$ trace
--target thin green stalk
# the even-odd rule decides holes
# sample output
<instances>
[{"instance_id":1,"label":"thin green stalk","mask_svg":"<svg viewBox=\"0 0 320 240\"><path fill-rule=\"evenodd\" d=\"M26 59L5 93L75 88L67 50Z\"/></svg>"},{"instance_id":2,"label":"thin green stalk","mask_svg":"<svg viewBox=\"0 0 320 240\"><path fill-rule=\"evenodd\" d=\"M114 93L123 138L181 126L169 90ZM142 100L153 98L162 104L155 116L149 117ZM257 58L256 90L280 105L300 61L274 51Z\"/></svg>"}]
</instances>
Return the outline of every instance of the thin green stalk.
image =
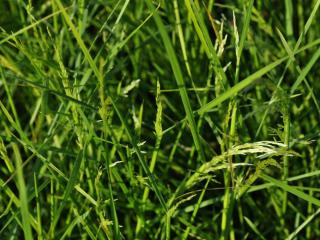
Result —
<instances>
[{"instance_id":1,"label":"thin green stalk","mask_svg":"<svg viewBox=\"0 0 320 240\"><path fill-rule=\"evenodd\" d=\"M286 106L283 106L283 119L284 133L283 131L284 139L284 143L287 149L285 150L289 150L290 132L290 122L289 107L289 103L290 102L284 101L288 103L284 105ZM288 156L284 156L283 159L283 174L282 179L286 184L289 174L289 167ZM287 201L288 201L287 197L287 193L285 190L283 194L282 211L282 217L283 225L285 222L285 217L287 209Z\"/></svg>"},{"instance_id":2,"label":"thin green stalk","mask_svg":"<svg viewBox=\"0 0 320 240\"><path fill-rule=\"evenodd\" d=\"M225 181L225 191L223 203L223 207L221 225L221 230L222 234L220 238L220 240L224 240L229 238L228 236L230 235L230 231L232 232L231 226L232 218L231 218L233 210L234 194L234 189L233 191L234 183L233 162L233 157L229 155L228 159L228 163L229 165L224 177ZM236 103L232 102L230 106L232 106L231 120L230 125L229 135L227 136L228 140L227 139L228 145L228 149L232 149L231 148L234 143L234 139L236 135L236 124L237 110Z\"/></svg>"},{"instance_id":3,"label":"thin green stalk","mask_svg":"<svg viewBox=\"0 0 320 240\"><path fill-rule=\"evenodd\" d=\"M312 214L298 227L285 239L288 240L296 239L296 238L301 231L307 226L310 226L310 222L314 220L316 216L320 214L320 208L318 208L318 210Z\"/></svg>"},{"instance_id":4,"label":"thin green stalk","mask_svg":"<svg viewBox=\"0 0 320 240\"><path fill-rule=\"evenodd\" d=\"M242 53L244 46L245 41L247 37L247 35L249 31L249 27L252 13L252 9L254 2L254 0L250 0L248 6L249 7L246 7L244 23L242 29L239 44L238 48L236 50L236 66L235 79L235 83L237 83L239 79L240 62Z\"/></svg>"},{"instance_id":5,"label":"thin green stalk","mask_svg":"<svg viewBox=\"0 0 320 240\"><path fill-rule=\"evenodd\" d=\"M293 7L292 0L285 0L286 18L286 33L291 43L293 36Z\"/></svg>"},{"instance_id":6,"label":"thin green stalk","mask_svg":"<svg viewBox=\"0 0 320 240\"><path fill-rule=\"evenodd\" d=\"M159 81L157 81L157 85L156 100L157 110L155 124L155 130L156 140L155 147L153 151L151 160L149 168L151 173L155 172L154 171L155 165L157 160L158 154L160 147L163 134L162 125L162 116L163 118L162 111L162 104L160 96L160 85ZM142 202L143 206L144 205L149 196L150 189L146 186L143 193ZM138 216L138 221L136 227L136 235L139 236L140 231L141 231L143 219L139 217ZM167 213L167 221L169 221L169 217Z\"/></svg>"},{"instance_id":7,"label":"thin green stalk","mask_svg":"<svg viewBox=\"0 0 320 240\"><path fill-rule=\"evenodd\" d=\"M38 230L39 236L38 234L38 239L41 240L43 239L42 233L43 229L42 231L41 214L41 209L39 196L39 192L37 184L37 178L34 172L34 182L35 192L36 204L37 216Z\"/></svg>"},{"instance_id":8,"label":"thin green stalk","mask_svg":"<svg viewBox=\"0 0 320 240\"><path fill-rule=\"evenodd\" d=\"M18 148L17 144L13 143L12 145L14 153L15 159L15 163L17 171L17 185L19 192L19 197L21 205L20 207L21 211L22 219L22 225L25 239L28 240L32 240L33 238L32 232L31 228L29 215L30 215L28 204L27 188L25 182L23 174L22 165L22 161L19 149Z\"/></svg>"},{"instance_id":9,"label":"thin green stalk","mask_svg":"<svg viewBox=\"0 0 320 240\"><path fill-rule=\"evenodd\" d=\"M212 177L209 177L200 195L196 205L191 216L190 223L191 224L193 224L194 221L196 216L197 216L198 210L199 212L200 205L202 202L205 194L207 190L209 184L212 179ZM185 230L183 236L182 235L182 240L186 240L187 239L191 229L189 225Z\"/></svg>"}]
</instances>

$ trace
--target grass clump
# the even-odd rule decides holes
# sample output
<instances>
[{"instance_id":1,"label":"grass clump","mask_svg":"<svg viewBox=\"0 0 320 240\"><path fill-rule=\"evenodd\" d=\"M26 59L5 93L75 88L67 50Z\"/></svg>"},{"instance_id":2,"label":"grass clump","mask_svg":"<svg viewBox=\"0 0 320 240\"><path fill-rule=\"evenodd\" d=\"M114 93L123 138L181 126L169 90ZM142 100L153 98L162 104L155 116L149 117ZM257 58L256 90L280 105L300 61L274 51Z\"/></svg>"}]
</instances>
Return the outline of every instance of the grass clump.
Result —
<instances>
[{"instance_id":1,"label":"grass clump","mask_svg":"<svg viewBox=\"0 0 320 240\"><path fill-rule=\"evenodd\" d=\"M320 238L319 201L319 93L320 85L317 80L320 52L318 0L308 2L287 0L281 2L253 0L223 1L150 1L108 1L68 0L20 1L2 1L0 20L0 239L266 239L315 239Z\"/></svg>"}]
</instances>

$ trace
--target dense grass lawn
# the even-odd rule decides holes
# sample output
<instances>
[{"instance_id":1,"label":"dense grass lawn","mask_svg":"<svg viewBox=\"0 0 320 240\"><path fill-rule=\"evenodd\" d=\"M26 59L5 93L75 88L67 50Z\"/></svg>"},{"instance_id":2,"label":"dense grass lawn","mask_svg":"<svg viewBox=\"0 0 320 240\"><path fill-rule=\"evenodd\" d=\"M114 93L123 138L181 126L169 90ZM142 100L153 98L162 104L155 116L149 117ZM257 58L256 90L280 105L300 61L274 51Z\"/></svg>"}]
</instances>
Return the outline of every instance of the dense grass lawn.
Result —
<instances>
[{"instance_id":1,"label":"dense grass lawn","mask_svg":"<svg viewBox=\"0 0 320 240\"><path fill-rule=\"evenodd\" d=\"M320 239L320 59L320 0L95 0L0 0L0 239L50 240L55 239L174 239L178 240L193 239L201 240L276 239L300 240Z\"/></svg>"}]
</instances>

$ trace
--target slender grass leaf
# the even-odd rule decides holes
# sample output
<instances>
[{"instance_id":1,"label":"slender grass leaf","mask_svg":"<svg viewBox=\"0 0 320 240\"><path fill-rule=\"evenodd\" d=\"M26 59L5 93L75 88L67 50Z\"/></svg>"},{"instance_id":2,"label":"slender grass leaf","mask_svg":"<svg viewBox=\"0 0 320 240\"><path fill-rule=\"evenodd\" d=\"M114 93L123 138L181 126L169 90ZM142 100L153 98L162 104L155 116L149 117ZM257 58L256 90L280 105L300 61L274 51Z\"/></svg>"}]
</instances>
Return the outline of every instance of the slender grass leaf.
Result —
<instances>
[{"instance_id":1,"label":"slender grass leaf","mask_svg":"<svg viewBox=\"0 0 320 240\"><path fill-rule=\"evenodd\" d=\"M208 103L202 106L197 112L201 115L209 111L223 102L228 99L231 98L237 94L242 90L250 85L259 78L266 74L285 61L289 57L284 57L272 63L257 71L243 80L238 83L216 98Z\"/></svg>"},{"instance_id":2,"label":"slender grass leaf","mask_svg":"<svg viewBox=\"0 0 320 240\"><path fill-rule=\"evenodd\" d=\"M185 83L180 67L177 57L175 53L167 32L163 23L159 15L155 12L153 16L159 30L164 44L170 61L171 67L175 77L177 84L179 88L181 97L186 114L187 118L195 145L198 152L202 161L205 162L205 157L204 152L201 145L199 133L197 130L196 123L193 115L189 98L186 88ZM151 11L154 11L155 8L150 0L145 0L148 6Z\"/></svg>"},{"instance_id":3,"label":"slender grass leaf","mask_svg":"<svg viewBox=\"0 0 320 240\"><path fill-rule=\"evenodd\" d=\"M259 238L264 240L266 239L261 233L256 226L249 218L245 217L244 218L246 222L253 231L257 234Z\"/></svg>"},{"instance_id":4,"label":"slender grass leaf","mask_svg":"<svg viewBox=\"0 0 320 240\"><path fill-rule=\"evenodd\" d=\"M33 239L32 234L30 223L30 218L29 216L30 214L28 206L27 188L25 182L23 174L22 165L22 161L20 153L17 145L15 143L12 145L14 153L16 165L17 173L18 186L20 202L21 213L22 217L22 221L24 236L26 240L31 240Z\"/></svg>"},{"instance_id":5,"label":"slender grass leaf","mask_svg":"<svg viewBox=\"0 0 320 240\"><path fill-rule=\"evenodd\" d=\"M269 182L274 184L275 186L279 187L288 192L302 199L319 207L320 207L320 200L315 198L314 197L303 192L281 181L275 179L267 175L263 174L259 176L261 177L261 178Z\"/></svg>"},{"instance_id":6,"label":"slender grass leaf","mask_svg":"<svg viewBox=\"0 0 320 240\"><path fill-rule=\"evenodd\" d=\"M291 240L298 236L299 233L309 224L310 224L311 221L315 219L315 218L320 212L320 208L318 208L318 210L310 216L297 228L285 239L287 240Z\"/></svg>"}]
</instances>

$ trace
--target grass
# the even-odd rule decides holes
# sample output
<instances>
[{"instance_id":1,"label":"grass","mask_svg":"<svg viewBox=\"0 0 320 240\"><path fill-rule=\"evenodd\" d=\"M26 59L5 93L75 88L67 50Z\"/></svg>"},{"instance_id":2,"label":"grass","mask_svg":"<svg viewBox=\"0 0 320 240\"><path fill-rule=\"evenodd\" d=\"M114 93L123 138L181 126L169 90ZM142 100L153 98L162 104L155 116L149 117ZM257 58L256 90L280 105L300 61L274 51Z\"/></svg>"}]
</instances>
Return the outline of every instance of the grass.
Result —
<instances>
[{"instance_id":1,"label":"grass","mask_svg":"<svg viewBox=\"0 0 320 240\"><path fill-rule=\"evenodd\" d=\"M287 0L278 2L255 0L219 1L210 0L138 1L121 0L103 1L74 0L14 1L3 1L0 11L0 233L0 239L267 239L316 239L320 237L319 136L319 66L319 0L307 2Z\"/></svg>"}]
</instances>

